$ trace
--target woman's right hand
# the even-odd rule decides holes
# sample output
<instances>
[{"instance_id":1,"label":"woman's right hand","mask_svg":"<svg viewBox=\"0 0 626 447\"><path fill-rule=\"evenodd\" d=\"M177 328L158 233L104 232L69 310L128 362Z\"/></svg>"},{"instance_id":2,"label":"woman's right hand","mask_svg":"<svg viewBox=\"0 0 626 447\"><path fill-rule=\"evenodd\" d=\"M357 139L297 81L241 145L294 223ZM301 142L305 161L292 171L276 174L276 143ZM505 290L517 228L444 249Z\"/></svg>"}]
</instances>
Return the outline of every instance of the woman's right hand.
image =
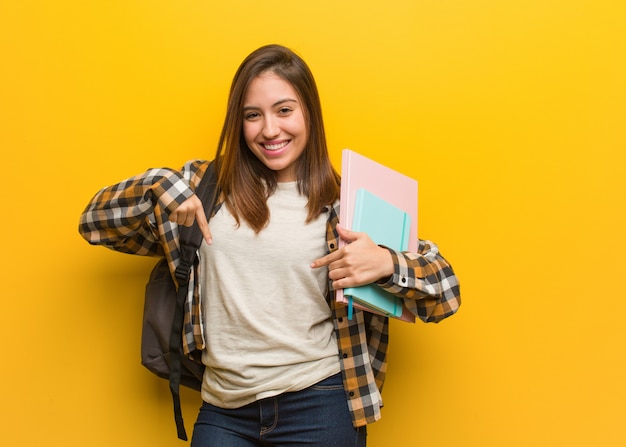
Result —
<instances>
[{"instance_id":1,"label":"woman's right hand","mask_svg":"<svg viewBox=\"0 0 626 447\"><path fill-rule=\"evenodd\" d=\"M212 235L210 231L203 206L199 198L194 194L186 200L173 212L169 216L169 221L188 227L193 225L194 221L197 221L199 227L208 245L212 243Z\"/></svg>"}]
</instances>

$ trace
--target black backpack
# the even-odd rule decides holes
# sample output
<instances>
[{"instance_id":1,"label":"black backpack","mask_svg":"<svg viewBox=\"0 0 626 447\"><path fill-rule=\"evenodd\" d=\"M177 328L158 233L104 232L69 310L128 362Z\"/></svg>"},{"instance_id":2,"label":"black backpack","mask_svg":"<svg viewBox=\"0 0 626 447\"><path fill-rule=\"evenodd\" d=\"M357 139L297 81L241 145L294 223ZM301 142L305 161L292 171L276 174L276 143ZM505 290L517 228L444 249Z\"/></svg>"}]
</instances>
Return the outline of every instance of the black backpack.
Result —
<instances>
[{"instance_id":1,"label":"black backpack","mask_svg":"<svg viewBox=\"0 0 626 447\"><path fill-rule=\"evenodd\" d=\"M201 387L204 367L199 358L193 360L182 353L182 334L184 318L184 305L188 290L189 275L196 259L196 253L201 244L203 236L196 222L190 227L180 226L180 258L175 274L179 287L177 291L165 258L160 260L153 269L146 287L143 320L141 347L142 364L149 370L158 376L168 380L173 401L178 438L187 441L187 436L183 421L180 400L180 384L199 391ZM207 169L195 191L204 206L207 219L211 217L217 194L217 181L213 161Z\"/></svg>"}]
</instances>

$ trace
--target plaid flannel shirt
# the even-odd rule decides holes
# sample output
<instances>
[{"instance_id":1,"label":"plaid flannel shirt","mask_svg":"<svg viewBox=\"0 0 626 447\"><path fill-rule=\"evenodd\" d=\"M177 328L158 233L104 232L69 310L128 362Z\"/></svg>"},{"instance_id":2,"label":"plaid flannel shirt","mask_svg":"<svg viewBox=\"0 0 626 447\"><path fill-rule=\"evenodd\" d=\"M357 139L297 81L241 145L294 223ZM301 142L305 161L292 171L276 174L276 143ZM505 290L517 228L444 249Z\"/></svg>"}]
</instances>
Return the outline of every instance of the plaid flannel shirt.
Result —
<instances>
[{"instance_id":1,"label":"plaid flannel shirt","mask_svg":"<svg viewBox=\"0 0 626 447\"><path fill-rule=\"evenodd\" d=\"M162 168L149 170L144 173L103 189L96 194L80 217L79 232L91 244L102 245L117 251L141 255L165 256L173 273L178 262L178 226L168 220L168 215L193 194L208 165L207 161L195 160L189 162L180 170ZM352 319L348 319L346 306L335 302L333 290L329 287L328 301L332 312L347 399L355 428L379 420L382 401L380 394L387 369L388 318L355 309ZM420 240L417 253L390 251L394 262L394 274L381 287L403 298L409 310L424 322L438 322L456 312L460 304L460 291L457 278L448 262L439 254L437 245L429 241ZM186 305L183 343L186 355L193 356L204 349L204 343L200 305L199 281L194 281L198 274L197 267L191 273L189 293ZM327 248L330 253L338 248L337 227L340 205L336 203L329 213L327 228Z\"/></svg>"}]
</instances>

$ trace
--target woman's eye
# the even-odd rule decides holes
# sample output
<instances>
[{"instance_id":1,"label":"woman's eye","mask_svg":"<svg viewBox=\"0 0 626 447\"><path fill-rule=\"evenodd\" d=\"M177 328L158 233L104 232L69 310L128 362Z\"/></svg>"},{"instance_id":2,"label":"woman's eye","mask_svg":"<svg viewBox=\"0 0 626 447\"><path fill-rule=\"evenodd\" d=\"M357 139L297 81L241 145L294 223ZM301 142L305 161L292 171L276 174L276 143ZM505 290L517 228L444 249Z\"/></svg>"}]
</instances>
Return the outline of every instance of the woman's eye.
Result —
<instances>
[{"instance_id":1,"label":"woman's eye","mask_svg":"<svg viewBox=\"0 0 626 447\"><path fill-rule=\"evenodd\" d=\"M279 110L279 113L283 115L289 114L291 111L291 109L289 108L284 107Z\"/></svg>"},{"instance_id":2,"label":"woman's eye","mask_svg":"<svg viewBox=\"0 0 626 447\"><path fill-rule=\"evenodd\" d=\"M243 117L247 120L252 120L258 117L259 115L259 114L255 112L252 112L247 114Z\"/></svg>"}]
</instances>

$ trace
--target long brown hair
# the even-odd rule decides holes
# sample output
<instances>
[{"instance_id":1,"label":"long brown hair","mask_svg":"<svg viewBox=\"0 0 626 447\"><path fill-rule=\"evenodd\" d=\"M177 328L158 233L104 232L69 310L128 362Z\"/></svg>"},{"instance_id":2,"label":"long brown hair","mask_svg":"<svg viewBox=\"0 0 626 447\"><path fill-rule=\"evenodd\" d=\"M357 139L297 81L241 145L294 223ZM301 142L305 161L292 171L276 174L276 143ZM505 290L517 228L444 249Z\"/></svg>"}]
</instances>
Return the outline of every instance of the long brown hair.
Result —
<instances>
[{"instance_id":1,"label":"long brown hair","mask_svg":"<svg viewBox=\"0 0 626 447\"><path fill-rule=\"evenodd\" d=\"M272 73L291 84L303 105L304 116L308 127L308 139L305 149L296 162L296 175L299 192L307 197L308 222L317 217L326 205L330 205L339 197L340 185L339 177L331 165L328 153L319 96L315 81L309 68L302 58L289 49L279 45L268 45L255 50L240 65L233 79L228 100L227 111L217 150L218 180L226 204L238 223L242 219L258 233L266 226L270 218L266 200L274 192L277 183L275 173L264 165L249 149L243 136L243 113L244 99L249 85L254 78L266 73Z\"/></svg>"}]
</instances>

